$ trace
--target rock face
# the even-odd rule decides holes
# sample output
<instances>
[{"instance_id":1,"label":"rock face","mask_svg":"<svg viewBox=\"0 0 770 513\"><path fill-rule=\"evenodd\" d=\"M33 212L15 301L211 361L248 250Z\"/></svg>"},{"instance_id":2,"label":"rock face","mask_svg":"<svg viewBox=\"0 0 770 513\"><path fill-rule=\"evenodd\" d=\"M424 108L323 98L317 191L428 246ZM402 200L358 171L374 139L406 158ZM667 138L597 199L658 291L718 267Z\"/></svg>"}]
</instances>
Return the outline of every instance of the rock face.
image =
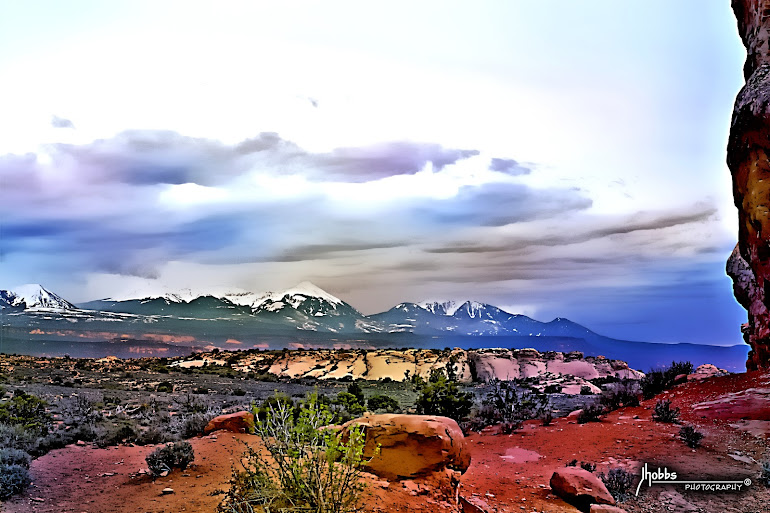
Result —
<instances>
[{"instance_id":1,"label":"rock face","mask_svg":"<svg viewBox=\"0 0 770 513\"><path fill-rule=\"evenodd\" d=\"M591 508L591 504L616 504L614 499L600 479L592 473L584 469L575 467L567 467L555 471L550 480L550 486L554 493L569 503L574 505L583 511L587 511Z\"/></svg>"},{"instance_id":2,"label":"rock face","mask_svg":"<svg viewBox=\"0 0 770 513\"><path fill-rule=\"evenodd\" d=\"M645 374L629 368L626 362L599 357L585 357L583 353L539 352L534 349L483 349L471 350L381 349L377 350L306 350L288 351L280 355L257 354L249 355L232 366L236 371L266 373L293 378L308 377L322 379L337 379L346 378L371 380L388 379L400 381L416 375L428 379L432 370L454 366L457 380L462 382L485 381L492 379L509 380L519 378L539 377L561 383L559 378L567 376L575 378L568 383L564 383L564 393L579 394L582 386L592 386L584 380L606 377L641 379ZM194 360L175 362L175 366L197 366L205 356L196 356Z\"/></svg>"},{"instance_id":3,"label":"rock face","mask_svg":"<svg viewBox=\"0 0 770 513\"><path fill-rule=\"evenodd\" d=\"M427 477L435 474L444 475L451 479L454 474L464 473L470 465L470 453L461 430L455 421L446 417L417 415L380 414L382 415L369 415L350 421L342 426L343 431L354 426L362 426L366 437L364 456L371 459L366 466L367 471L390 481Z\"/></svg>"},{"instance_id":4,"label":"rock face","mask_svg":"<svg viewBox=\"0 0 770 513\"><path fill-rule=\"evenodd\" d=\"M743 326L744 339L751 347L747 363L748 370L770 367L770 127L770 16L770 0L733 0L732 4L738 23L739 32L748 53L743 72L746 83L736 98L727 150L727 162L732 175L734 200L739 213L739 241L727 264L727 272L733 279L736 299L748 310L748 323Z\"/></svg>"},{"instance_id":5,"label":"rock face","mask_svg":"<svg viewBox=\"0 0 770 513\"><path fill-rule=\"evenodd\" d=\"M204 429L204 433L207 434L217 430L224 430L236 433L246 433L252 431L254 427L254 416L250 413L245 411L241 411L235 413L216 417L209 422Z\"/></svg>"}]
</instances>

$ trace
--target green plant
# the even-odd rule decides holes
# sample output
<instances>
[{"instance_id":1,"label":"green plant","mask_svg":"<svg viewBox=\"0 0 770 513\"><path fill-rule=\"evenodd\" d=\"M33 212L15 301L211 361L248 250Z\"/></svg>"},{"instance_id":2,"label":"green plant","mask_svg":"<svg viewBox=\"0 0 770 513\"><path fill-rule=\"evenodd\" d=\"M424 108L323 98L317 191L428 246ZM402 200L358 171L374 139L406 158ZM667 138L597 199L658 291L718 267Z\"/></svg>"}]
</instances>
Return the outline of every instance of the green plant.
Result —
<instances>
[{"instance_id":1,"label":"green plant","mask_svg":"<svg viewBox=\"0 0 770 513\"><path fill-rule=\"evenodd\" d=\"M14 464L9 465L0 465L0 500L4 500L25 490L31 481L28 469L22 465Z\"/></svg>"},{"instance_id":2,"label":"green plant","mask_svg":"<svg viewBox=\"0 0 770 513\"><path fill-rule=\"evenodd\" d=\"M356 399L358 403L362 405L365 404L365 397L361 386L357 382L353 382L347 386L347 393L352 394Z\"/></svg>"},{"instance_id":3,"label":"green plant","mask_svg":"<svg viewBox=\"0 0 770 513\"><path fill-rule=\"evenodd\" d=\"M549 400L547 396L527 390L518 390L515 381L503 381L495 379L489 382L490 389L483 400L481 405L476 411L466 426L468 430L479 430L490 425L501 425L501 434L509 434L519 428L525 420L541 418L545 426L548 422L548 416L552 415L549 408Z\"/></svg>"},{"instance_id":4,"label":"green plant","mask_svg":"<svg viewBox=\"0 0 770 513\"><path fill-rule=\"evenodd\" d=\"M657 422L668 423L678 423L680 408L671 409L671 401L666 399L657 401L652 416L653 420Z\"/></svg>"},{"instance_id":5,"label":"green plant","mask_svg":"<svg viewBox=\"0 0 770 513\"><path fill-rule=\"evenodd\" d=\"M602 481L609 492L617 502L624 502L629 496L629 491L633 485L634 475L622 468L616 467L610 469L607 475L600 473L599 477Z\"/></svg>"},{"instance_id":6,"label":"green plant","mask_svg":"<svg viewBox=\"0 0 770 513\"><path fill-rule=\"evenodd\" d=\"M0 447L20 449L29 452L35 445L37 438L36 434L24 429L21 425L16 425L0 423Z\"/></svg>"},{"instance_id":7,"label":"green plant","mask_svg":"<svg viewBox=\"0 0 770 513\"><path fill-rule=\"evenodd\" d=\"M770 459L765 460L761 463L760 478L760 482L764 484L765 486L770 487Z\"/></svg>"},{"instance_id":8,"label":"green plant","mask_svg":"<svg viewBox=\"0 0 770 513\"><path fill-rule=\"evenodd\" d=\"M257 511L260 506L266 511L288 508L317 513L345 513L356 509L363 487L360 478L361 467L365 461L363 455L365 436L362 428L353 427L344 433L324 428L332 421L333 413L313 394L300 406L294 407L282 401L268 407L264 418L257 422L255 432L261 438L268 455L247 444L240 471L234 468L229 490L219 508L221 512L236 513Z\"/></svg>"},{"instance_id":9,"label":"green plant","mask_svg":"<svg viewBox=\"0 0 770 513\"><path fill-rule=\"evenodd\" d=\"M589 405L582 409L578 415L577 420L578 424L582 424L590 422L601 422L601 415L604 414L604 410L602 406L598 405Z\"/></svg>"},{"instance_id":10,"label":"green plant","mask_svg":"<svg viewBox=\"0 0 770 513\"><path fill-rule=\"evenodd\" d=\"M650 370L641 381L640 383L644 399L649 399L667 389L671 388L675 383L677 376L691 374L693 367L692 362L686 362L673 362L668 368L662 369Z\"/></svg>"},{"instance_id":11,"label":"green plant","mask_svg":"<svg viewBox=\"0 0 770 513\"><path fill-rule=\"evenodd\" d=\"M552 385L547 385L544 389L544 393L548 394L552 394L561 393L563 387L559 384L550 384Z\"/></svg>"},{"instance_id":12,"label":"green plant","mask_svg":"<svg viewBox=\"0 0 770 513\"><path fill-rule=\"evenodd\" d=\"M367 404L369 410L374 411L382 411L390 413L400 412L400 407L398 401L389 396L383 395L373 395L368 399Z\"/></svg>"},{"instance_id":13,"label":"green plant","mask_svg":"<svg viewBox=\"0 0 770 513\"><path fill-rule=\"evenodd\" d=\"M459 383L448 379L442 370L434 369L431 373L429 382L422 385L419 390L419 395L416 402L417 414L446 416L458 421L468 417L473 403L473 397L471 393L462 392L459 387Z\"/></svg>"},{"instance_id":14,"label":"green plant","mask_svg":"<svg viewBox=\"0 0 770 513\"><path fill-rule=\"evenodd\" d=\"M173 384L167 381L163 381L157 385L156 390L157 392L168 393L172 393L174 388Z\"/></svg>"},{"instance_id":15,"label":"green plant","mask_svg":"<svg viewBox=\"0 0 770 513\"><path fill-rule=\"evenodd\" d=\"M31 457L28 453L20 449L8 448L0 448L0 466L5 465L18 465L29 468Z\"/></svg>"},{"instance_id":16,"label":"green plant","mask_svg":"<svg viewBox=\"0 0 770 513\"><path fill-rule=\"evenodd\" d=\"M704 436L702 433L697 431L693 426L688 425L681 428L679 432L679 436L682 441L689 447L695 449L699 447Z\"/></svg>"},{"instance_id":17,"label":"green plant","mask_svg":"<svg viewBox=\"0 0 770 513\"><path fill-rule=\"evenodd\" d=\"M169 472L174 468L186 469L189 464L194 460L194 452L192 447L188 442L184 442L170 443L156 449L145 458L150 471L154 476L158 476L165 472Z\"/></svg>"},{"instance_id":18,"label":"green plant","mask_svg":"<svg viewBox=\"0 0 770 513\"><path fill-rule=\"evenodd\" d=\"M52 422L51 416L46 410L47 402L31 394L28 394L18 388L14 393L14 396L8 401L0 403L0 423L16 425L20 426L27 430L34 432L42 436L46 434Z\"/></svg>"},{"instance_id":19,"label":"green plant","mask_svg":"<svg viewBox=\"0 0 770 513\"><path fill-rule=\"evenodd\" d=\"M632 407L639 406L639 392L636 385L626 382L614 388L603 391L599 402L608 410L616 410L622 407Z\"/></svg>"}]
</instances>

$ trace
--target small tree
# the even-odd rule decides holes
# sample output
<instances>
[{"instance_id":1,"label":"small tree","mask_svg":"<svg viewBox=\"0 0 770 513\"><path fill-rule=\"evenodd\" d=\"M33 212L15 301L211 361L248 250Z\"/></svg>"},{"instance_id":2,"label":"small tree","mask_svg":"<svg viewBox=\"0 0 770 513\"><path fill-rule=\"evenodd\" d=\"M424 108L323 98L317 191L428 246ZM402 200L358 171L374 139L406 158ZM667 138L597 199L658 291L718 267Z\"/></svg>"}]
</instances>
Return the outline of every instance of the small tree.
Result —
<instances>
[{"instance_id":1,"label":"small tree","mask_svg":"<svg viewBox=\"0 0 770 513\"><path fill-rule=\"evenodd\" d=\"M263 419L257 422L255 432L261 439L268 454L248 445L241 463L242 470L233 469L230 489L219 508L219 512L236 513L255 511L256 506L266 510L292 508L320 513L345 513L355 510L363 488L361 481L361 468L365 461L363 455L365 436L362 428L353 428L347 431L347 436L327 427L334 417L327 407L313 393L300 407L294 407L282 401L269 406Z\"/></svg>"},{"instance_id":2,"label":"small tree","mask_svg":"<svg viewBox=\"0 0 770 513\"><path fill-rule=\"evenodd\" d=\"M458 382L448 379L444 372L435 368L431 373L429 382L421 386L416 403L417 414L446 416L458 421L467 417L470 413L473 403L473 397L471 393L461 392Z\"/></svg>"}]
</instances>

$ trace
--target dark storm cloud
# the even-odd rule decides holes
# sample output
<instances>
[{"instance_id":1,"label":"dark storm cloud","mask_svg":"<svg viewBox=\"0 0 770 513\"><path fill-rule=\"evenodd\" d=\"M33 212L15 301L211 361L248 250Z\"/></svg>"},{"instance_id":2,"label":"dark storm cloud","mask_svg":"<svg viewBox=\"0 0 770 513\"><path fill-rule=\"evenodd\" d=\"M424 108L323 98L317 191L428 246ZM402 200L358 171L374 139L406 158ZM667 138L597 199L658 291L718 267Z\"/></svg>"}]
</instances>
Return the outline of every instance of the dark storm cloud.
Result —
<instances>
[{"instance_id":1,"label":"dark storm cloud","mask_svg":"<svg viewBox=\"0 0 770 513\"><path fill-rule=\"evenodd\" d=\"M519 164L515 159L491 158L489 170L505 173L513 176L520 175L525 175L531 173L532 170Z\"/></svg>"}]
</instances>

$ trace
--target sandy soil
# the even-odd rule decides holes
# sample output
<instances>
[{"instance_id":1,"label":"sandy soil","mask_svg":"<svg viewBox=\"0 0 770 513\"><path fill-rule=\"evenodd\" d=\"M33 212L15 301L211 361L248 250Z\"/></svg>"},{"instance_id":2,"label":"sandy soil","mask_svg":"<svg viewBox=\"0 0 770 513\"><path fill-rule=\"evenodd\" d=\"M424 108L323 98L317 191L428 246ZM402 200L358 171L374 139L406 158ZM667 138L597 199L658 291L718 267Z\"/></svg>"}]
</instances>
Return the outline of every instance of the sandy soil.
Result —
<instances>
[{"instance_id":1,"label":"sandy soil","mask_svg":"<svg viewBox=\"0 0 770 513\"><path fill-rule=\"evenodd\" d=\"M484 499L492 512L574 512L578 510L551 495L548 483L553 471L573 459L597 464L597 473L618 465L637 473L642 463L674 469L682 476L693 479L720 478L757 478L759 461L768 457L766 421L770 421L770 403L749 402L750 411L694 408L697 404L747 389L764 390L770 388L770 374L750 373L687 383L663 394L682 410L682 421L696 425L705 435L702 448L690 450L676 437L680 426L655 423L650 419L654 399L639 406L610 413L601 423L578 424L564 417L544 428L534 421L513 435L476 434L469 437L473 460L460 485L460 495ZM90 446L72 446L49 453L31 464L35 481L26 494L2 505L2 513L52 512L213 512L219 499L210 492L224 485L230 474L230 467L242 450L239 442L254 440L252 436L221 433L192 440L197 460L188 470L155 480L135 473L146 466L144 458L154 447L119 447L99 450ZM710 494L684 491L683 486L642 488L639 497L620 505L631 513L673 512L770 513L770 490L755 483L742 493ZM457 508L430 494L416 496L402 483L383 484L373 481L367 493L365 512L450 511ZM161 491L169 486L175 493L164 496ZM753 427L753 434L740 427Z\"/></svg>"}]
</instances>

